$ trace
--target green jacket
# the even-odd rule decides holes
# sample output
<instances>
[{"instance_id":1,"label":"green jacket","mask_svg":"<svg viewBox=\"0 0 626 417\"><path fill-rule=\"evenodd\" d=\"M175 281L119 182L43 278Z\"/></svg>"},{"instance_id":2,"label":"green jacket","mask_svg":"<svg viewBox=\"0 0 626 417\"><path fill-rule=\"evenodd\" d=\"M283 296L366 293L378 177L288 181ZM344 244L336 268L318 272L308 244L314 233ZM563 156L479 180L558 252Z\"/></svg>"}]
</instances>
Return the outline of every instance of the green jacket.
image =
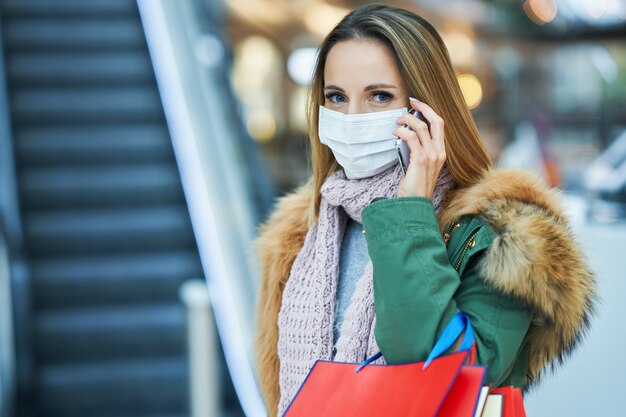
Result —
<instances>
[{"instance_id":1,"label":"green jacket","mask_svg":"<svg viewBox=\"0 0 626 417\"><path fill-rule=\"evenodd\" d=\"M496 386L507 385L524 386L527 354L523 341L532 319L532 311L520 301L497 291L483 282L477 265L482 253L493 243L494 233L490 226L478 216L467 216L450 225L442 239L432 202L425 198L396 198L376 201L363 210L363 223L373 267L375 308L377 317L375 332L377 342L388 363L403 363L424 360L445 326L459 309L467 314L475 331L478 363L488 365L487 382Z\"/></svg>"},{"instance_id":2,"label":"green jacket","mask_svg":"<svg viewBox=\"0 0 626 417\"><path fill-rule=\"evenodd\" d=\"M477 337L478 362L489 365L488 381L496 385L530 386L540 380L545 370L561 363L578 345L589 326L595 303L595 279L563 213L558 191L550 188L537 176L524 170L488 170L475 184L449 192L442 212L436 218L431 203L424 198L400 198L373 202L362 212L370 253L374 268L375 337L388 363L424 360L444 326L457 310L461 310L469 316ZM261 228L256 248L261 264L261 279L257 308L257 367L260 386L269 409L269 415L275 415L279 398L278 318L284 289L294 260L301 248L311 223L309 217L315 192L310 183L279 200L275 211Z\"/></svg>"}]
</instances>

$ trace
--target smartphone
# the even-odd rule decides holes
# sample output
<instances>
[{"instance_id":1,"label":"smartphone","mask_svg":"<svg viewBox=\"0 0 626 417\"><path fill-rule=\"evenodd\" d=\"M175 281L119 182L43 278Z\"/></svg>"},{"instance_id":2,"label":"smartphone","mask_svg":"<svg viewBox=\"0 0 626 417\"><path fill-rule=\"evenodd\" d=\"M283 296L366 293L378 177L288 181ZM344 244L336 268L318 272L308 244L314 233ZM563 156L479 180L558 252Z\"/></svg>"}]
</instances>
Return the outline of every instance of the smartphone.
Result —
<instances>
[{"instance_id":1,"label":"smartphone","mask_svg":"<svg viewBox=\"0 0 626 417\"><path fill-rule=\"evenodd\" d=\"M410 158L410 150L406 142L399 138L396 141L395 147L397 152L398 161L401 167L403 174L406 175L406 170L408 166ZM417 118L427 123L426 119L422 116L420 112L416 112L414 109L410 109L408 113L411 114L415 114ZM404 127L408 127L405 124Z\"/></svg>"}]
</instances>

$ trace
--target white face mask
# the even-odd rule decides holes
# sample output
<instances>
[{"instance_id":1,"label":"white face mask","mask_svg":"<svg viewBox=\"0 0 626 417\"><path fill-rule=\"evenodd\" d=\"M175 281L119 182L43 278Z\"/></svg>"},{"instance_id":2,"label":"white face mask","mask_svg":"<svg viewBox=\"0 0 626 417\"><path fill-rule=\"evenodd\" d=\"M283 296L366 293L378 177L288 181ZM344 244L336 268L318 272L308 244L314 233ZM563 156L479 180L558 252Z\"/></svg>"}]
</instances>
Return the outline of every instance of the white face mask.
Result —
<instances>
[{"instance_id":1,"label":"white face mask","mask_svg":"<svg viewBox=\"0 0 626 417\"><path fill-rule=\"evenodd\" d=\"M392 131L400 126L395 123L396 119L407 113L407 108L376 112L348 115L320 106L318 132L321 143L330 147L337 161L344 169L347 179L357 179L370 177L385 170L398 162L397 152L395 146L397 137L393 135Z\"/></svg>"}]
</instances>

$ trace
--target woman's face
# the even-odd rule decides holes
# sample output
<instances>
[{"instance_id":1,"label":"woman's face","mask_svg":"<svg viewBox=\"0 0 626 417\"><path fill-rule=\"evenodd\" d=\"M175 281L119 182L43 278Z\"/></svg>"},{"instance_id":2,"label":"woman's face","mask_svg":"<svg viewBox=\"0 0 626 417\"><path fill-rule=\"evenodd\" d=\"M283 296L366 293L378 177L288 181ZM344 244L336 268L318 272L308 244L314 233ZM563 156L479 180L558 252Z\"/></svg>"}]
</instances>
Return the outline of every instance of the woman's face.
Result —
<instances>
[{"instance_id":1,"label":"woman's face","mask_svg":"<svg viewBox=\"0 0 626 417\"><path fill-rule=\"evenodd\" d=\"M329 109L341 112L345 114L358 114L408 107L408 94L391 51L381 43L373 40L360 40L343 41L338 43L331 48L327 56L324 72L324 106Z\"/></svg>"}]
</instances>

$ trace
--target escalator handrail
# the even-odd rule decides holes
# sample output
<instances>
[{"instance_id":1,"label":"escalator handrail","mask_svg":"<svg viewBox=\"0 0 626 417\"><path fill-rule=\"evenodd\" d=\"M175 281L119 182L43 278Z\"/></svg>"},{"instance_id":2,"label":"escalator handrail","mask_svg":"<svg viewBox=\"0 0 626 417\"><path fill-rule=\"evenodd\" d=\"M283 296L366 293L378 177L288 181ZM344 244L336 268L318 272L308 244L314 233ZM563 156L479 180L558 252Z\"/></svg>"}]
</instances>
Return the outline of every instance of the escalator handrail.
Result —
<instances>
[{"instance_id":1,"label":"escalator handrail","mask_svg":"<svg viewBox=\"0 0 626 417\"><path fill-rule=\"evenodd\" d=\"M13 412L13 403L15 395L15 354L14 350L12 297L8 250L2 228L0 228L0 415L5 416L11 416Z\"/></svg>"},{"instance_id":2,"label":"escalator handrail","mask_svg":"<svg viewBox=\"0 0 626 417\"><path fill-rule=\"evenodd\" d=\"M2 36L1 22L0 24L0 224L3 228L7 244L13 254L21 253L23 238L20 211L18 200L17 183L15 172L14 152L11 132L10 111L7 88L7 80L3 50L4 40Z\"/></svg>"},{"instance_id":3,"label":"escalator handrail","mask_svg":"<svg viewBox=\"0 0 626 417\"><path fill-rule=\"evenodd\" d=\"M250 350L253 328L246 312L251 309L252 297L244 297L250 291L251 273L246 259L254 233L252 202L243 172L247 167L240 167L233 149L233 130L227 126L219 98L210 105L207 90L222 91L229 86L219 85L207 68L198 68L193 49L195 39L188 38L200 31L194 24L193 2L172 2L161 0L138 0L139 9L179 170L203 269L206 277L218 331L231 378L244 413L252 417L265 417L266 412L255 377Z\"/></svg>"}]
</instances>

